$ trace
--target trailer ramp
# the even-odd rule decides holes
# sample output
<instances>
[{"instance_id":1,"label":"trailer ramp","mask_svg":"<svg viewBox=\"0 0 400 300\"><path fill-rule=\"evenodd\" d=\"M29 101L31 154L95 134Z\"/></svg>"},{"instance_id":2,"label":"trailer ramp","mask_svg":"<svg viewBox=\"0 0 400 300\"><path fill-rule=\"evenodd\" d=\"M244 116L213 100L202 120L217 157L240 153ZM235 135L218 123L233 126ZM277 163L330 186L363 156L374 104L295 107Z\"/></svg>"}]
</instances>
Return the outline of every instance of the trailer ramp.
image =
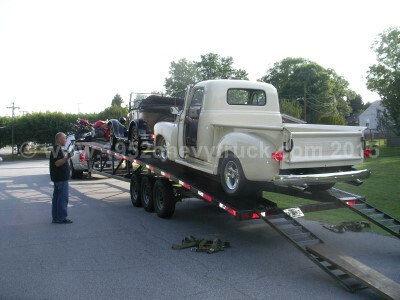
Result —
<instances>
[{"instance_id":1,"label":"trailer ramp","mask_svg":"<svg viewBox=\"0 0 400 300\"><path fill-rule=\"evenodd\" d=\"M345 206L346 206L355 212L399 239L400 237L400 221L391 216L368 203L367 203L365 198L334 188L326 191L327 196L339 201Z\"/></svg>"},{"instance_id":2,"label":"trailer ramp","mask_svg":"<svg viewBox=\"0 0 400 300\"><path fill-rule=\"evenodd\" d=\"M400 299L400 285L392 280L354 259L327 245L319 238L293 218L280 209L277 208L269 211L255 210L259 217L263 220L282 236L288 240L298 249L315 263L328 274L335 279L350 292L355 292L369 287L382 297L389 299Z\"/></svg>"},{"instance_id":3,"label":"trailer ramp","mask_svg":"<svg viewBox=\"0 0 400 300\"><path fill-rule=\"evenodd\" d=\"M397 238L400 238L400 220L399 220L380 210L367 202L365 197L360 196L341 190L334 188L324 191L314 192L310 192L306 190L301 190L294 188L288 188L272 186L268 186L267 191L275 192L301 198L313 200L326 203L336 204L340 207L347 207L353 211Z\"/></svg>"}]
</instances>

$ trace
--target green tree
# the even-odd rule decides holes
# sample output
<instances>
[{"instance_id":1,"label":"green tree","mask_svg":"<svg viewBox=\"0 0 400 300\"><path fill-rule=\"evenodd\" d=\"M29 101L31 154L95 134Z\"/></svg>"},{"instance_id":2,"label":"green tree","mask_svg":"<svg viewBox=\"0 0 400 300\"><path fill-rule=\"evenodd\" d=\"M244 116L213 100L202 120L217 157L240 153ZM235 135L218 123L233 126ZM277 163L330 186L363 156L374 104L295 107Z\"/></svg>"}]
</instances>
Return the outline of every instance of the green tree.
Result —
<instances>
[{"instance_id":1,"label":"green tree","mask_svg":"<svg viewBox=\"0 0 400 300\"><path fill-rule=\"evenodd\" d=\"M361 95L357 94L354 93L353 95L349 95L347 99L348 104L351 108L351 114L359 113L365 110L365 106L362 100L362 99Z\"/></svg>"},{"instance_id":2,"label":"green tree","mask_svg":"<svg viewBox=\"0 0 400 300\"><path fill-rule=\"evenodd\" d=\"M319 123L329 125L346 125L346 121L340 115L336 114L331 114L329 115L321 115L320 118Z\"/></svg>"},{"instance_id":3,"label":"green tree","mask_svg":"<svg viewBox=\"0 0 400 300\"><path fill-rule=\"evenodd\" d=\"M384 121L385 125L393 130L396 135L400 135L400 28L390 28L379 34L379 39L374 42L371 48L376 52L377 63L370 66L367 77L367 87L372 91L376 91L381 98L382 106L386 109L384 113Z\"/></svg>"},{"instance_id":4,"label":"green tree","mask_svg":"<svg viewBox=\"0 0 400 300\"><path fill-rule=\"evenodd\" d=\"M123 101L122 97L118 94L116 94L112 100L111 105L112 106L116 106L121 107L123 103Z\"/></svg>"},{"instance_id":5,"label":"green tree","mask_svg":"<svg viewBox=\"0 0 400 300\"><path fill-rule=\"evenodd\" d=\"M178 97L183 98L185 95L185 90L187 86L195 83L199 81L199 76L198 71L196 66L196 62L191 62L184 58L176 62L172 61L169 70L170 77L165 79L165 84L166 92L169 96L174 97Z\"/></svg>"},{"instance_id":6,"label":"green tree","mask_svg":"<svg viewBox=\"0 0 400 300\"><path fill-rule=\"evenodd\" d=\"M121 117L126 117L128 113L128 108L126 107L122 107L117 105L113 105L105 109L98 114L98 118L99 120L118 119Z\"/></svg>"},{"instance_id":7,"label":"green tree","mask_svg":"<svg viewBox=\"0 0 400 300\"><path fill-rule=\"evenodd\" d=\"M343 78L339 76L331 69L326 69L314 62L301 58L294 58L288 57L279 62L276 62L273 67L266 71L266 75L259 80L273 84L277 89L279 94L283 99L300 100L303 107L303 119L310 123L318 123L321 115L328 114L338 114L344 117L349 115L351 110L345 99L347 94L351 92L348 87L348 82Z\"/></svg>"},{"instance_id":8,"label":"green tree","mask_svg":"<svg viewBox=\"0 0 400 300\"><path fill-rule=\"evenodd\" d=\"M196 63L200 78L201 81L205 80L218 79L248 79L248 75L246 71L242 69L234 69L232 65L233 65L233 58L229 56L227 57L221 57L220 55L213 53L209 53L205 55L201 55L201 60Z\"/></svg>"},{"instance_id":9,"label":"green tree","mask_svg":"<svg viewBox=\"0 0 400 300\"><path fill-rule=\"evenodd\" d=\"M282 99L278 102L280 102L280 112L294 117L299 119L300 117L301 119L302 110L301 106L297 101Z\"/></svg>"},{"instance_id":10,"label":"green tree","mask_svg":"<svg viewBox=\"0 0 400 300\"><path fill-rule=\"evenodd\" d=\"M171 62L170 70L169 71L170 77L165 79L165 86L167 94L170 96L183 98L185 94L185 90L188 85L192 85L200 81L214 79L248 79L248 75L246 71L242 69L233 69L233 58L229 56L227 57L222 57L217 54L209 53L205 55L201 55L201 60L196 62L196 61L191 62L186 60L185 58L181 59L177 62Z\"/></svg>"}]
</instances>

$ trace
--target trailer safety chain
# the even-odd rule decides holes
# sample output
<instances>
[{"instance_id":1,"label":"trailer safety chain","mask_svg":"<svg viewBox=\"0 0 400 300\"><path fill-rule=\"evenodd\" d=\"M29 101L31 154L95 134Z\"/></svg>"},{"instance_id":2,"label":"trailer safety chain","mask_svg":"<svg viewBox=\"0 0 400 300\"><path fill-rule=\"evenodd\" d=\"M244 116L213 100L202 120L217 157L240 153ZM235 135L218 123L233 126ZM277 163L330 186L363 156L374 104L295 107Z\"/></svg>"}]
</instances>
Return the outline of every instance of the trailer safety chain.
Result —
<instances>
[{"instance_id":1,"label":"trailer safety chain","mask_svg":"<svg viewBox=\"0 0 400 300\"><path fill-rule=\"evenodd\" d=\"M193 236L191 235L189 236L188 236L183 239L181 244L172 244L172 249L178 250L182 249L191 248L192 253L193 252L205 252L209 254L216 253L214 252L224 251L225 248L229 248L231 243L222 241L218 238L216 238L212 240L202 239L197 239Z\"/></svg>"},{"instance_id":2,"label":"trailer safety chain","mask_svg":"<svg viewBox=\"0 0 400 300\"><path fill-rule=\"evenodd\" d=\"M347 231L351 231L356 232L362 231L363 228L370 228L370 224L369 222L361 221L346 221L336 225L323 224L323 227L334 232L339 233L343 233Z\"/></svg>"}]
</instances>

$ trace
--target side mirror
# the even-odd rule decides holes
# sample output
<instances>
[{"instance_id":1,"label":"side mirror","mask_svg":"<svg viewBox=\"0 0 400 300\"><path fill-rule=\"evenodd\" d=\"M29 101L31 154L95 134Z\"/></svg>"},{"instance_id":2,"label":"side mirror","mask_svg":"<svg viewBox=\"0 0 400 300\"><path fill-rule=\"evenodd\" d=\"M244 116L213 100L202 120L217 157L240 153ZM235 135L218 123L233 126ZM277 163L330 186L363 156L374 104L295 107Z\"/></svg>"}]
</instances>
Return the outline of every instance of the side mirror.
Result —
<instances>
[{"instance_id":1,"label":"side mirror","mask_svg":"<svg viewBox=\"0 0 400 300\"><path fill-rule=\"evenodd\" d=\"M170 113L174 115L178 115L179 114L179 110L178 107L170 107Z\"/></svg>"}]
</instances>

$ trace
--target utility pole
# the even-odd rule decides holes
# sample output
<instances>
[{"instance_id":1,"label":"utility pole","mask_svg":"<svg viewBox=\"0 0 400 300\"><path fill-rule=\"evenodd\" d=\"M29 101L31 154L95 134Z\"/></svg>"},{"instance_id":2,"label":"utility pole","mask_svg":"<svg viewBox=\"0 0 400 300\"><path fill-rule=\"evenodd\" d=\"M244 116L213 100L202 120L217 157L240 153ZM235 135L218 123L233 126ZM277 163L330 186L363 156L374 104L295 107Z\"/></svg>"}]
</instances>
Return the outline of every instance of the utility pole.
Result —
<instances>
[{"instance_id":1,"label":"utility pole","mask_svg":"<svg viewBox=\"0 0 400 300\"><path fill-rule=\"evenodd\" d=\"M20 107L15 107L15 103L13 102L12 101L12 105L11 107L7 107L8 109L12 109L12 128L11 126L12 130L12 158L14 157L14 119L15 115L14 113L15 109L20 109Z\"/></svg>"},{"instance_id":2,"label":"utility pole","mask_svg":"<svg viewBox=\"0 0 400 300\"><path fill-rule=\"evenodd\" d=\"M306 120L307 114L307 100L306 96L307 98L306 91L306 84L304 84L304 98L303 96L304 104L304 119L307 123L307 118Z\"/></svg>"}]
</instances>

